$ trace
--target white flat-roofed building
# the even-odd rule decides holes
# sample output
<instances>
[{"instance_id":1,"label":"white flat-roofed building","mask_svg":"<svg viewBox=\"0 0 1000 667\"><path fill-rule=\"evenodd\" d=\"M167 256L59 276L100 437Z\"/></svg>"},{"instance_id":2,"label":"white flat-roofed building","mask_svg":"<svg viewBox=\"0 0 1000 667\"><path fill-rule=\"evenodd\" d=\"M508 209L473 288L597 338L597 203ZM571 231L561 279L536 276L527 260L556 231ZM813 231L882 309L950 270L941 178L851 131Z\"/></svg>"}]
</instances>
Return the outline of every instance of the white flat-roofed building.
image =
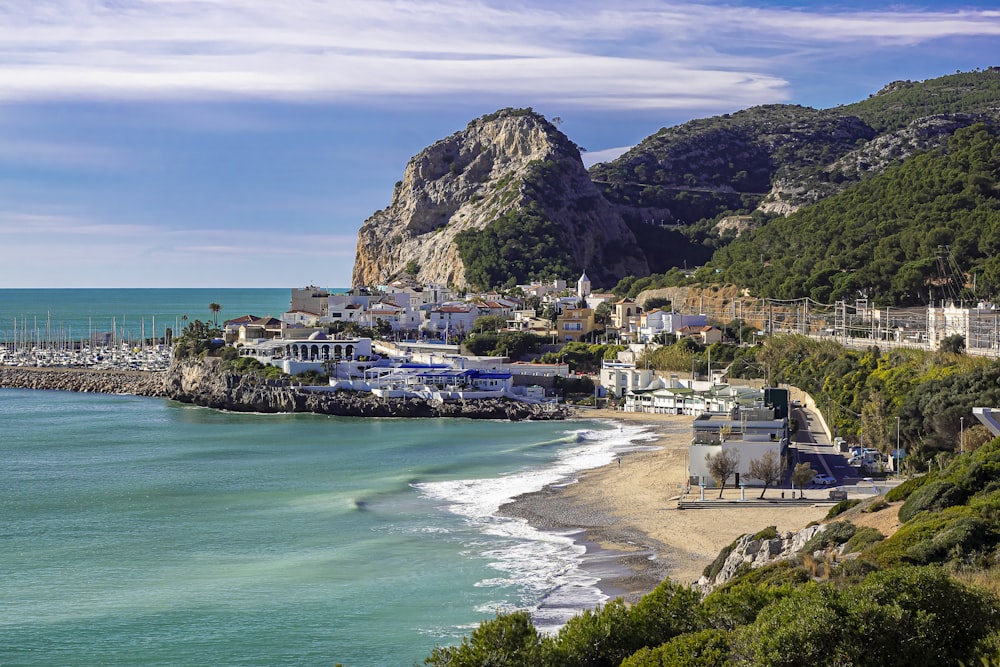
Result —
<instances>
[{"instance_id":1,"label":"white flat-roofed building","mask_svg":"<svg viewBox=\"0 0 1000 667\"><path fill-rule=\"evenodd\" d=\"M708 470L708 457L714 456L723 450L735 453L739 461L738 471L734 479L727 480L727 485L738 486L742 484L759 485L763 482L750 476L750 465L753 460L761 458L769 452L774 452L780 459L786 455L789 439L787 419L774 417L775 410L760 406L755 408L735 409L728 414L701 414L692 422L692 443L689 448L689 479L692 485L716 486L717 482Z\"/></svg>"},{"instance_id":2,"label":"white flat-roofed building","mask_svg":"<svg viewBox=\"0 0 1000 667\"><path fill-rule=\"evenodd\" d=\"M681 314L675 311L667 311L660 309L654 309L647 312L641 313L639 317L638 336L641 341L648 342L658 335L663 334L674 334L684 327L701 327L706 326L706 315Z\"/></svg>"},{"instance_id":3,"label":"white flat-roofed building","mask_svg":"<svg viewBox=\"0 0 1000 667\"><path fill-rule=\"evenodd\" d=\"M648 387L655 377L655 371L647 368L637 368L634 363L630 363L618 361L610 361L604 360L600 373L600 383L605 389L608 394L619 398L625 396L627 392Z\"/></svg>"}]
</instances>

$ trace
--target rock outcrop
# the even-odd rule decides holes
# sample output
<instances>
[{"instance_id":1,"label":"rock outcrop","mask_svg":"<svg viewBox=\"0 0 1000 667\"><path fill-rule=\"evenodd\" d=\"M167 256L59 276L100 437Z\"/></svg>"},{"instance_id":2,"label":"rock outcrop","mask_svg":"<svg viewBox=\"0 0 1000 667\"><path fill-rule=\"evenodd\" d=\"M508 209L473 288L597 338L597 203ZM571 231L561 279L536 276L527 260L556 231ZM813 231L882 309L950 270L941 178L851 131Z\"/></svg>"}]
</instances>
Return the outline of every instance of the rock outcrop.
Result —
<instances>
[{"instance_id":1,"label":"rock outcrop","mask_svg":"<svg viewBox=\"0 0 1000 667\"><path fill-rule=\"evenodd\" d=\"M567 266L576 271L585 270L598 285L612 285L625 275L646 275L649 269L631 231L595 187L581 161L579 149L553 125L532 111L507 109L473 120L465 129L439 141L414 156L405 167L402 180L396 184L391 204L365 221L359 231L352 281L354 285L379 285L402 276L415 267L417 280L461 287L467 286L466 267L454 239L465 230L481 230L508 213L528 210L545 221L547 230L557 241Z\"/></svg>"},{"instance_id":2,"label":"rock outcrop","mask_svg":"<svg viewBox=\"0 0 1000 667\"><path fill-rule=\"evenodd\" d=\"M745 564L754 569L796 556L813 536L826 529L826 525L816 524L798 531L779 534L773 538L754 539L754 535L746 534L738 539L716 575L711 578L703 575L697 583L698 587L706 593L732 579L739 569Z\"/></svg>"}]
</instances>

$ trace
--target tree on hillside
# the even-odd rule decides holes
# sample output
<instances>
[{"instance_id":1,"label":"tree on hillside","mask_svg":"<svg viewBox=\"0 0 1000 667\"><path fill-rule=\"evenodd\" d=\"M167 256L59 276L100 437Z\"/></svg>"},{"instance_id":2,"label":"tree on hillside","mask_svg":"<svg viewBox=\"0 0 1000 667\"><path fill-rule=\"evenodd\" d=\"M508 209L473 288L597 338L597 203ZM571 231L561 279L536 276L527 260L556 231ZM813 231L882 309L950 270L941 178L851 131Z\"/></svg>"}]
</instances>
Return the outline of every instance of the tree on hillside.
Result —
<instances>
[{"instance_id":1,"label":"tree on hillside","mask_svg":"<svg viewBox=\"0 0 1000 667\"><path fill-rule=\"evenodd\" d=\"M217 303L213 302L209 304L209 309L213 316L213 322L216 327L218 326L218 313L222 310L222 306Z\"/></svg>"},{"instance_id":2,"label":"tree on hillside","mask_svg":"<svg viewBox=\"0 0 1000 667\"><path fill-rule=\"evenodd\" d=\"M749 475L764 482L764 486L759 497L762 499L768 487L777 484L781 481L783 474L783 468L781 460L777 453L772 450L767 452L759 458L751 460L749 467Z\"/></svg>"},{"instance_id":3,"label":"tree on hillside","mask_svg":"<svg viewBox=\"0 0 1000 667\"><path fill-rule=\"evenodd\" d=\"M946 353L960 354L964 353L966 347L965 338L960 334L955 334L942 338L939 345L939 352Z\"/></svg>"},{"instance_id":4,"label":"tree on hillside","mask_svg":"<svg viewBox=\"0 0 1000 667\"><path fill-rule=\"evenodd\" d=\"M804 499L804 489L813 479L817 475L817 471L811 467L809 463L798 463L794 469L791 478L792 484L800 489L800 494Z\"/></svg>"},{"instance_id":5,"label":"tree on hillside","mask_svg":"<svg viewBox=\"0 0 1000 667\"><path fill-rule=\"evenodd\" d=\"M506 320L503 316L497 315L481 315L475 319L472 328L473 332L496 332L506 326Z\"/></svg>"},{"instance_id":6,"label":"tree on hillside","mask_svg":"<svg viewBox=\"0 0 1000 667\"><path fill-rule=\"evenodd\" d=\"M716 455L706 454L706 460L708 471L717 482L721 485L719 497L721 500L728 479L737 472L739 464L739 456L736 451L722 449Z\"/></svg>"}]
</instances>

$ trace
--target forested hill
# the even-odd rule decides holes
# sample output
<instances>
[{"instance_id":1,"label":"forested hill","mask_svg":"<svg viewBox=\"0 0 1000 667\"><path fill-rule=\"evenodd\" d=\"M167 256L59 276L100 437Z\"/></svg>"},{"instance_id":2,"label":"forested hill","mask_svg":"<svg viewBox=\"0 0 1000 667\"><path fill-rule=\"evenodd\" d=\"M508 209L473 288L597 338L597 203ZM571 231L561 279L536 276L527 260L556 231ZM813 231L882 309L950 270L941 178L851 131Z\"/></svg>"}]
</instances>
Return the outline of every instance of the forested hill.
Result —
<instances>
[{"instance_id":1,"label":"forested hill","mask_svg":"<svg viewBox=\"0 0 1000 667\"><path fill-rule=\"evenodd\" d=\"M990 298L1000 294L1000 131L982 124L957 131L946 146L917 156L873 178L785 218L776 219L721 249L711 261L726 280L749 288L752 294L774 298L810 297L824 303L859 297L870 297L879 305L915 305L945 298Z\"/></svg>"},{"instance_id":2,"label":"forested hill","mask_svg":"<svg viewBox=\"0 0 1000 667\"><path fill-rule=\"evenodd\" d=\"M662 129L611 163L592 166L591 177L628 223L643 246L653 275L633 283L655 288L677 284L680 279L678 255L690 266L708 264L714 271L700 274L699 279L723 277L761 297L784 298L808 296L820 301L868 297L885 304L919 304L960 293L965 283L975 281L977 291L961 293L962 298L994 296L1000 279L993 255L998 172L992 149L1000 119L1000 67L920 81L895 81L863 101L824 110L790 105L769 105ZM944 259L951 264L949 271L940 270Z\"/></svg>"}]
</instances>

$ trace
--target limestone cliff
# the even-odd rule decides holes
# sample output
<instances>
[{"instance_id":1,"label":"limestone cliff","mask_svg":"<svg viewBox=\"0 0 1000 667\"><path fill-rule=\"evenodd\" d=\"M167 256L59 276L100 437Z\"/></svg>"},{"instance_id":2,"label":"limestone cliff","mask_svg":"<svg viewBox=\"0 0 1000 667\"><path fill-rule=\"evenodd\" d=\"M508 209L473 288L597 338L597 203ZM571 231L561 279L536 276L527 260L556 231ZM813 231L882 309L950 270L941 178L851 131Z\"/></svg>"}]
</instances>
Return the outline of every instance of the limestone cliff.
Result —
<instances>
[{"instance_id":1,"label":"limestone cliff","mask_svg":"<svg viewBox=\"0 0 1000 667\"><path fill-rule=\"evenodd\" d=\"M482 232L502 218L513 225L522 212L530 211L533 220L541 224L551 248L540 251L557 257L541 257L542 263L512 262L500 252L495 263L520 282L535 276L518 275L554 265L573 272L585 271L597 285L612 285L625 274L646 275L649 269L631 231L593 185L581 161L578 148L553 125L532 111L507 109L473 120L465 129L439 141L414 156L405 167L403 178L395 187L391 204L365 221L360 229L352 280L355 285L381 285L417 266L416 278L422 282L437 282L458 287L468 286L467 267L455 239L463 231ZM575 279L576 275L561 275L565 279Z\"/></svg>"}]
</instances>

